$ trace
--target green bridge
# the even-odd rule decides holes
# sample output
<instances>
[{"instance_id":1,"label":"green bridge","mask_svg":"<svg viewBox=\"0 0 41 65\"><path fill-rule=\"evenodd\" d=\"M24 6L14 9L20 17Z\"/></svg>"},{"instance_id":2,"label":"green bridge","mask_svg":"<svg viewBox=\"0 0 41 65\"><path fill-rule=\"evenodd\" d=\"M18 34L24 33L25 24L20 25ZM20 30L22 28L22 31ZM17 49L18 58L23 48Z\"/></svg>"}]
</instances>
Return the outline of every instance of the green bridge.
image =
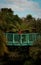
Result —
<instances>
[{"instance_id":1,"label":"green bridge","mask_svg":"<svg viewBox=\"0 0 41 65\"><path fill-rule=\"evenodd\" d=\"M7 45L11 45L18 46L24 46L33 45L33 44L37 39L41 38L41 34L39 33L33 33L21 34L9 33L5 33L5 35L7 39Z\"/></svg>"}]
</instances>

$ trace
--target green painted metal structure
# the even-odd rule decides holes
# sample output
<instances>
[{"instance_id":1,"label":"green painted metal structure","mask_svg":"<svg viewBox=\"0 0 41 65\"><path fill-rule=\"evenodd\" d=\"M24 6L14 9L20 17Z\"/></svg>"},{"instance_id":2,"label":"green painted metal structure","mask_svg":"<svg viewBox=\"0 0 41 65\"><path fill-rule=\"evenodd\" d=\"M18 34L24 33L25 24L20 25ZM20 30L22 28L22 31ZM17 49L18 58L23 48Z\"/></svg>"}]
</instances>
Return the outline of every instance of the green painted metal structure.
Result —
<instances>
[{"instance_id":1,"label":"green painted metal structure","mask_svg":"<svg viewBox=\"0 0 41 65\"><path fill-rule=\"evenodd\" d=\"M33 45L33 44L37 39L41 38L41 34L39 33L31 33L23 34L19 34L9 33L5 33L7 40L7 45L11 45L18 46L24 46Z\"/></svg>"}]
</instances>

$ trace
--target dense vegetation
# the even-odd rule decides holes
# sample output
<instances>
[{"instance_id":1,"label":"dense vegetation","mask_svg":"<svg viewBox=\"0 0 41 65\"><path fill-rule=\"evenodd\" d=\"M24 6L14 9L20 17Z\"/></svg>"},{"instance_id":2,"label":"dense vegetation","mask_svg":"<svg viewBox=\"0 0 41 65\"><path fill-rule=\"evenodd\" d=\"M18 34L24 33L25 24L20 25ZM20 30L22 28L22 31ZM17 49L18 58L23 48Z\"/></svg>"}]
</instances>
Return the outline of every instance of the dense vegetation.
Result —
<instances>
[{"instance_id":1,"label":"dense vegetation","mask_svg":"<svg viewBox=\"0 0 41 65\"><path fill-rule=\"evenodd\" d=\"M34 16L33 18L31 14L30 16L30 14L23 18L21 18L17 15L14 15L14 12L10 9L6 8L2 8L1 10L0 8L0 56L5 54L4 53L4 52L8 54L8 50L6 46L6 39L4 35L4 32L12 32L17 33L19 30L20 29L24 32L25 30L25 33L28 33L27 31L29 31L29 33L36 33L41 33L41 19L37 18L39 19L35 19ZM41 65L40 63L41 57L41 39L38 39L32 47L29 47L29 56L28 54L29 59L27 59L24 65L36 65ZM22 55L26 56L23 54L22 54ZM37 61L38 63L38 64L37 64Z\"/></svg>"},{"instance_id":2,"label":"dense vegetation","mask_svg":"<svg viewBox=\"0 0 41 65\"><path fill-rule=\"evenodd\" d=\"M20 28L22 31L29 30L29 32L39 32L40 34L41 30L41 19L38 18L37 21L34 17L33 18L31 14L30 16L30 14L25 17L26 18L21 18L17 15L14 15L14 12L10 9L6 8L2 8L0 11L0 29L4 31L5 32L17 32Z\"/></svg>"}]
</instances>

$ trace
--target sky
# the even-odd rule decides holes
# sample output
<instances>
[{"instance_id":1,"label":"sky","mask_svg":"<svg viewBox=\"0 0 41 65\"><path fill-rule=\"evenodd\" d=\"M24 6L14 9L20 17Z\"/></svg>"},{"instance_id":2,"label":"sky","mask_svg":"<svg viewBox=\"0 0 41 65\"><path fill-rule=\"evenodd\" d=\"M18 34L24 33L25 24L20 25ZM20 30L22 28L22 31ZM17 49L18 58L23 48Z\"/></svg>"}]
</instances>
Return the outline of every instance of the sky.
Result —
<instances>
[{"instance_id":1,"label":"sky","mask_svg":"<svg viewBox=\"0 0 41 65\"><path fill-rule=\"evenodd\" d=\"M17 13L19 17L25 17L29 14L30 14L34 17L37 18L41 18L41 0L0 0L0 8L11 8L14 12L15 16Z\"/></svg>"}]
</instances>

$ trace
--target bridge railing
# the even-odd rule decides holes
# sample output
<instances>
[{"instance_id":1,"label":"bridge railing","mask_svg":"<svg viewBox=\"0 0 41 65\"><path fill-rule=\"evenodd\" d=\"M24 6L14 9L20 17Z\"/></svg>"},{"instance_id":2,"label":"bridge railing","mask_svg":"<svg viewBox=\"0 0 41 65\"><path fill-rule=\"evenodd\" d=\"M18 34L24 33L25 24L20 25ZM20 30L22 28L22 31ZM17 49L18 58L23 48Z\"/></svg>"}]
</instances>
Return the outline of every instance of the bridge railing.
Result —
<instances>
[{"instance_id":1,"label":"bridge railing","mask_svg":"<svg viewBox=\"0 0 41 65\"><path fill-rule=\"evenodd\" d=\"M7 40L7 45L18 45L16 46L20 45L18 46L27 45L33 45L34 41L35 41L40 38L41 38L41 34L39 33L33 33L23 34L19 34L9 33L5 33Z\"/></svg>"}]
</instances>

